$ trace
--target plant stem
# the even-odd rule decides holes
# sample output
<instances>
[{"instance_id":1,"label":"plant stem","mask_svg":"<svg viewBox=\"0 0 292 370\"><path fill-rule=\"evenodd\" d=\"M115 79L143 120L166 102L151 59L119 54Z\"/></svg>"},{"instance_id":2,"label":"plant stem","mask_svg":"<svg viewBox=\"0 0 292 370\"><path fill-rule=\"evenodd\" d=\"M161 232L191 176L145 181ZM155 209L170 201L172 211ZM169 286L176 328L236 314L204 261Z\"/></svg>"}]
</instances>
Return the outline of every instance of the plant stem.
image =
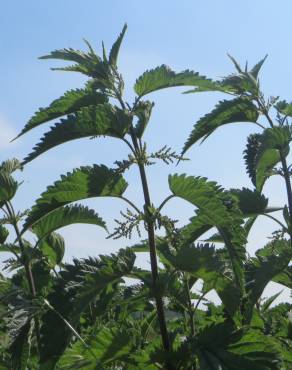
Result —
<instances>
[{"instance_id":1,"label":"plant stem","mask_svg":"<svg viewBox=\"0 0 292 370\"><path fill-rule=\"evenodd\" d=\"M186 278L186 283L187 293L188 305L190 321L190 326L191 336L193 337L195 335L194 318L194 312L192 303L191 298L190 292L189 281L187 277Z\"/></svg>"},{"instance_id":2,"label":"plant stem","mask_svg":"<svg viewBox=\"0 0 292 370\"><path fill-rule=\"evenodd\" d=\"M290 227L292 224L292 192L290 178L289 170L288 169L285 155L284 155L282 150L280 150L280 155L282 166L284 176L286 187L288 203L288 206L290 218ZM290 230L290 235L291 241L292 243L292 235Z\"/></svg>"},{"instance_id":3,"label":"plant stem","mask_svg":"<svg viewBox=\"0 0 292 370\"><path fill-rule=\"evenodd\" d=\"M35 283L32 271L30 265L30 264L25 255L25 248L19 228L17 222L12 204L9 202L6 203L7 210L12 220L12 224L14 228L17 238L21 252L23 265L25 270L26 278L29 286L30 292L33 298L36 298L36 290ZM40 355L40 328L38 318L35 318L35 327L36 331L37 343L39 353Z\"/></svg>"},{"instance_id":4,"label":"plant stem","mask_svg":"<svg viewBox=\"0 0 292 370\"><path fill-rule=\"evenodd\" d=\"M162 341L163 347L166 352L170 352L170 343L167 329L165 316L162 298L158 292L159 282L158 267L156 247L155 239L154 222L148 219L146 222L147 228L149 246L152 280L153 288L155 299L158 319ZM142 142L138 140L134 130L132 123L130 129L130 134L134 150L134 154L136 157L138 165L144 198L144 211L146 214L151 206L151 202L146 174L144 165L139 158L139 152L141 152L141 148ZM121 96L117 90L116 92L116 96L123 110L127 109L125 104ZM171 364L167 363L166 362L166 369L171 370L176 370ZM133 110L139 99L138 97L132 109Z\"/></svg>"},{"instance_id":5,"label":"plant stem","mask_svg":"<svg viewBox=\"0 0 292 370\"><path fill-rule=\"evenodd\" d=\"M162 297L158 293L158 268L156 246L155 239L154 222L149 220L146 222L147 226L148 237L150 256L151 270L152 276L153 288L155 295L156 306L158 319L163 346L165 351L168 352L170 351L170 345L165 316ZM151 205L151 202L147 180L144 164L138 161L138 165L139 169L143 192L145 205L144 207L146 213ZM139 151L139 146L136 137L132 129L131 135L133 143L135 150ZM167 369L173 369L171 365L167 365Z\"/></svg>"}]
</instances>

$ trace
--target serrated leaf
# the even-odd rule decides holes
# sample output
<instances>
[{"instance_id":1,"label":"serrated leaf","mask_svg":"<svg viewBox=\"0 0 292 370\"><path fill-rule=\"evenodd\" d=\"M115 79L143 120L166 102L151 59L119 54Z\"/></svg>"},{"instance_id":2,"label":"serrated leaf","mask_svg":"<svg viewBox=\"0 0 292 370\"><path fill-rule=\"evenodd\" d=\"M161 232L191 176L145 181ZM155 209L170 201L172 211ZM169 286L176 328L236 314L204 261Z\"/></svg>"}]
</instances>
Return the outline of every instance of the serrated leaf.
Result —
<instances>
[{"instance_id":1,"label":"serrated leaf","mask_svg":"<svg viewBox=\"0 0 292 370\"><path fill-rule=\"evenodd\" d=\"M127 29L127 24L125 24L119 36L113 45L110 51L109 58L109 62L112 67L115 68L117 67L117 61L120 48L124 36Z\"/></svg>"},{"instance_id":2,"label":"serrated leaf","mask_svg":"<svg viewBox=\"0 0 292 370\"><path fill-rule=\"evenodd\" d=\"M27 363L29 358L30 352L30 340L29 338L31 326L31 322L27 321L20 329L14 339L10 347L11 357L11 370L27 370Z\"/></svg>"},{"instance_id":3,"label":"serrated leaf","mask_svg":"<svg viewBox=\"0 0 292 370\"><path fill-rule=\"evenodd\" d=\"M254 66L250 71L250 73L255 77L253 78L258 78L258 75L263 65L266 60L268 55L267 55L256 64Z\"/></svg>"},{"instance_id":4,"label":"serrated leaf","mask_svg":"<svg viewBox=\"0 0 292 370\"><path fill-rule=\"evenodd\" d=\"M76 64L67 67L61 68L53 68L53 70L73 71L82 73L90 77L97 78L106 78L107 73L107 69L100 57L93 52L92 48L90 48L89 52L84 52L70 48L63 48L65 49L56 50L47 55L40 57L40 59L59 59L61 60L75 62Z\"/></svg>"},{"instance_id":5,"label":"serrated leaf","mask_svg":"<svg viewBox=\"0 0 292 370\"><path fill-rule=\"evenodd\" d=\"M137 105L134 110L134 114L138 117L138 121L134 129L136 134L138 138L142 138L142 136L151 116L152 108L154 107L154 103L149 101L139 101Z\"/></svg>"},{"instance_id":6,"label":"serrated leaf","mask_svg":"<svg viewBox=\"0 0 292 370\"><path fill-rule=\"evenodd\" d=\"M251 317L251 311L254 305L260 297L267 284L279 274L287 268L292 256L291 247L289 242L283 239L284 240L275 240L269 243L263 248L257 251L256 258L250 259L245 268L246 272L246 289L248 296L248 303L246 306L246 313L245 315L248 322Z\"/></svg>"},{"instance_id":7,"label":"serrated leaf","mask_svg":"<svg viewBox=\"0 0 292 370\"><path fill-rule=\"evenodd\" d=\"M106 225L104 221L98 215L95 211L83 205L76 204L59 208L49 213L43 217L37 222L33 225L32 229L35 234L41 239L56 230L65 226L73 224L82 223L96 225L100 226L106 230Z\"/></svg>"},{"instance_id":8,"label":"serrated leaf","mask_svg":"<svg viewBox=\"0 0 292 370\"><path fill-rule=\"evenodd\" d=\"M0 224L0 244L6 243L5 242L9 234L9 231L4 226Z\"/></svg>"},{"instance_id":9,"label":"serrated leaf","mask_svg":"<svg viewBox=\"0 0 292 370\"><path fill-rule=\"evenodd\" d=\"M117 197L121 196L127 187L127 183L121 175L117 174L114 170L110 169L103 165L99 166L95 165L93 166L81 167L74 170L66 175L62 175L61 180L57 181L44 192L32 208L25 222L24 229L32 226L38 221L51 212L70 203L83 199L94 197L102 197L104 196Z\"/></svg>"},{"instance_id":10,"label":"serrated leaf","mask_svg":"<svg viewBox=\"0 0 292 370\"><path fill-rule=\"evenodd\" d=\"M65 251L65 243L63 238L60 234L53 232L51 234L47 235L43 238L39 244L39 248L42 252L43 256L48 260L50 267L55 267L55 265L59 265L62 261Z\"/></svg>"},{"instance_id":11,"label":"serrated leaf","mask_svg":"<svg viewBox=\"0 0 292 370\"><path fill-rule=\"evenodd\" d=\"M209 218L209 222L205 225L211 225L216 227L223 238L231 259L238 287L243 291L243 262L245 258L245 244L246 242L245 233L241 225L243 221L241 213L232 202L231 198L215 183L207 181L203 178L197 177L187 177L184 175L174 175L169 177L169 186L173 194L186 200L198 207L201 213L203 213L205 218Z\"/></svg>"},{"instance_id":12,"label":"serrated leaf","mask_svg":"<svg viewBox=\"0 0 292 370\"><path fill-rule=\"evenodd\" d=\"M0 170L0 204L7 201L11 200L14 196L18 188L18 184L17 182L10 174L3 171L1 172Z\"/></svg>"},{"instance_id":13,"label":"serrated leaf","mask_svg":"<svg viewBox=\"0 0 292 370\"><path fill-rule=\"evenodd\" d=\"M55 284L54 289L47 298L51 306L63 316L74 327L79 324L80 316L88 307L90 303L95 301L100 302L102 292L113 289L114 284L121 282L122 277L128 275L133 268L135 260L135 254L129 249L124 250L120 250L118 254L107 256L102 256L98 259L74 260L74 265L65 265L60 277ZM68 329L67 325L55 312L51 310L43 314L42 321L41 334L42 344L40 358L41 368L46 369L54 368L54 366L67 347L72 337L72 332Z\"/></svg>"},{"instance_id":14,"label":"serrated leaf","mask_svg":"<svg viewBox=\"0 0 292 370\"><path fill-rule=\"evenodd\" d=\"M288 103L284 100L280 101L279 100L275 106L275 107L280 113L286 116L292 117L292 103Z\"/></svg>"},{"instance_id":15,"label":"serrated leaf","mask_svg":"<svg viewBox=\"0 0 292 370\"><path fill-rule=\"evenodd\" d=\"M201 139L205 140L208 136L212 134L215 130L223 125L233 123L244 122L248 122L255 123L258 117L258 113L257 109L250 100L241 97L231 100L226 100L219 102L213 110L208 114L199 119L184 146L182 153L183 154L194 144Z\"/></svg>"},{"instance_id":16,"label":"serrated leaf","mask_svg":"<svg viewBox=\"0 0 292 370\"><path fill-rule=\"evenodd\" d=\"M72 369L72 366L80 364L82 369L86 363L86 369L94 369L97 367L102 368L108 364L109 365L115 361L121 360L130 353L134 343L132 341L133 339L129 332L115 327L111 328L104 327L90 340L89 345L91 350L86 349L82 343L80 342L75 343L72 347L67 350L61 359L58 368L63 369Z\"/></svg>"},{"instance_id":17,"label":"serrated leaf","mask_svg":"<svg viewBox=\"0 0 292 370\"><path fill-rule=\"evenodd\" d=\"M194 344L194 349L199 347L198 355L199 359L200 369L209 370L221 369L227 370L231 369L246 370L280 370L280 356L272 340L260 333L254 330L250 330L246 333L242 330L236 330L231 323L226 322L224 323L215 324L206 327L198 333L196 342Z\"/></svg>"},{"instance_id":18,"label":"serrated leaf","mask_svg":"<svg viewBox=\"0 0 292 370\"><path fill-rule=\"evenodd\" d=\"M135 84L134 89L138 96L141 97L152 92L162 89L171 87L180 86L198 86L207 87L213 84L211 80L208 79L204 76L199 75L199 73L187 70L179 73L172 71L167 65L162 65L154 69L145 72L137 79Z\"/></svg>"},{"instance_id":19,"label":"serrated leaf","mask_svg":"<svg viewBox=\"0 0 292 370\"><path fill-rule=\"evenodd\" d=\"M280 151L282 151L283 155L287 156L289 152L289 144L291 140L291 130L287 127L274 127L272 128L265 129L259 139L260 143L255 160L256 164L256 186L259 191L261 191L266 179L271 175L271 171L275 166L281 159Z\"/></svg>"},{"instance_id":20,"label":"serrated leaf","mask_svg":"<svg viewBox=\"0 0 292 370\"><path fill-rule=\"evenodd\" d=\"M14 158L10 160L3 161L0 166L0 170L2 173L2 171L8 174L11 174L15 171L19 169L23 169L22 168L21 162L18 159Z\"/></svg>"},{"instance_id":21,"label":"serrated leaf","mask_svg":"<svg viewBox=\"0 0 292 370\"><path fill-rule=\"evenodd\" d=\"M46 108L42 108L30 119L21 132L17 137L17 138L32 129L44 123L63 116L76 112L82 108L87 107L93 105L104 103L107 101L107 97L103 94L97 92L92 89L88 88L89 89L79 89L67 91L64 95L59 98L55 100Z\"/></svg>"},{"instance_id":22,"label":"serrated leaf","mask_svg":"<svg viewBox=\"0 0 292 370\"><path fill-rule=\"evenodd\" d=\"M41 138L41 142L34 147L34 151L29 154L22 163L26 164L44 152L54 147L69 141L86 137L107 136L119 138L123 138L128 131L132 118L122 110L109 104L103 104L101 105L93 106L79 110L76 114L70 115L65 119L64 119L50 128L52 129Z\"/></svg>"},{"instance_id":23,"label":"serrated leaf","mask_svg":"<svg viewBox=\"0 0 292 370\"><path fill-rule=\"evenodd\" d=\"M251 217L262 214L267 210L268 200L264 195L260 193L256 190L252 190L247 188L240 189L230 189L231 193L238 199L238 205L245 218L246 217Z\"/></svg>"},{"instance_id":24,"label":"serrated leaf","mask_svg":"<svg viewBox=\"0 0 292 370\"><path fill-rule=\"evenodd\" d=\"M246 168L246 170L254 186L256 186L256 159L258 155L260 144L260 139L261 135L259 134L252 134L248 136L247 141L246 149L244 151L244 156Z\"/></svg>"}]
</instances>

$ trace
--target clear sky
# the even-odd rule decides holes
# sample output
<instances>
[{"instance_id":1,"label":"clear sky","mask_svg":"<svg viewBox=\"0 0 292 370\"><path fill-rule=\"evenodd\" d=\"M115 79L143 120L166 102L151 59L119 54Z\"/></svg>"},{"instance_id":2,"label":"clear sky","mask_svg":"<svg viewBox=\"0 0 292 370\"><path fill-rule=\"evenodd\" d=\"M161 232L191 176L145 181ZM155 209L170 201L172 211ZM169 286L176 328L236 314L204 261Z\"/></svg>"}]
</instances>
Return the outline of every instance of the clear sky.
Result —
<instances>
[{"instance_id":1,"label":"clear sky","mask_svg":"<svg viewBox=\"0 0 292 370\"><path fill-rule=\"evenodd\" d=\"M36 58L55 49L66 47L85 48L82 38L87 38L100 53L102 39L109 48L127 21L128 29L120 54L120 69L126 81L126 95L131 102L133 98L132 87L135 80L145 69L152 68L164 63L177 71L191 69L213 78L219 78L234 71L226 53L232 54L242 65L247 60L253 65L268 53L268 58L262 70L262 86L267 95L281 96L289 101L292 97L291 34L292 1L286 0L237 0L181 0L177 1L155 0L140 1L128 0L109 0L101 2L96 0L55 0L45 1L33 0L21 1L11 0L1 2L0 29L0 60L1 70L0 79L2 92L0 102L0 160L12 157L24 158L50 125L46 124L9 145L10 141L21 129L33 113L40 107L44 107L68 89L82 86L84 79L78 75L50 71L50 67L60 65L54 61L41 61ZM195 145L188 154L192 161L175 166L166 167L162 164L148 169L153 200L158 204L169 192L167 188L167 174L177 172L205 176L220 183L226 188L252 185L245 174L242 154L248 134L255 131L254 125L246 124L236 124L219 130L201 146ZM29 208L47 185L58 179L59 175L81 165L101 163L111 166L115 159L124 159L128 150L115 139L77 140L49 151L27 165L20 177L24 182L14 203L21 209ZM157 150L166 143L179 152L193 125L200 116L208 112L222 96L218 94L181 95L182 88L160 91L150 96L155 102L152 122L147 129L146 137L149 141L150 149ZM105 233L97 227L80 225L61 230L67 242L66 259L112 252L131 243L127 241L104 240ZM119 200L99 199L85 203L95 208L112 228L114 218L118 217L121 204ZM248 248L250 253L263 245L263 240L274 225L267 221L259 220L254 228ZM280 181L272 179L264 189L271 201L271 205L281 205L284 200L284 187ZM170 214L184 222L193 214L193 208L176 199L165 208ZM139 203L141 191L135 170L126 175L129 182L133 182L127 195Z\"/></svg>"}]
</instances>

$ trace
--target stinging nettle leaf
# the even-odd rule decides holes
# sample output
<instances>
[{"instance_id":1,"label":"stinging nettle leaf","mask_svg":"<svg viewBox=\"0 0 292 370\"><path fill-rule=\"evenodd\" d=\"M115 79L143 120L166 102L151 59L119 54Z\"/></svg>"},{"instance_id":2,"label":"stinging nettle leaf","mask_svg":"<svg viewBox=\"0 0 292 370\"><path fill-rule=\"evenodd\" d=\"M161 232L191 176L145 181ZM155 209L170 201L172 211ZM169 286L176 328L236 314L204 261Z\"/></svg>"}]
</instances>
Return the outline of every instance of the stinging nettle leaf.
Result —
<instances>
[{"instance_id":1,"label":"stinging nettle leaf","mask_svg":"<svg viewBox=\"0 0 292 370\"><path fill-rule=\"evenodd\" d=\"M37 222L33 225L32 229L35 234L41 239L56 230L63 227L73 224L80 223L96 225L100 226L106 230L106 225L104 221L98 215L95 211L83 205L76 204L59 208L49 213L43 217Z\"/></svg>"},{"instance_id":2,"label":"stinging nettle leaf","mask_svg":"<svg viewBox=\"0 0 292 370\"><path fill-rule=\"evenodd\" d=\"M257 134L252 134L248 136L246 148L243 153L246 167L247 174L248 174L254 186L256 186L256 160L258 153L260 145L260 140L261 134L255 133Z\"/></svg>"},{"instance_id":3,"label":"stinging nettle leaf","mask_svg":"<svg viewBox=\"0 0 292 370\"><path fill-rule=\"evenodd\" d=\"M154 103L149 101L139 101L135 108L134 112L136 117L138 117L138 121L134 129L136 134L138 138L142 138L144 132L151 116L152 110L154 106Z\"/></svg>"},{"instance_id":4,"label":"stinging nettle leaf","mask_svg":"<svg viewBox=\"0 0 292 370\"><path fill-rule=\"evenodd\" d=\"M204 178L181 175L169 176L169 186L173 194L186 200L199 208L200 218L203 217L207 231L210 225L216 227L223 238L231 259L238 287L243 291L243 262L245 259L245 251L246 237L244 229L242 227L243 220L242 215L236 204L229 194L214 182L208 181ZM189 238L192 234L192 226L187 232ZM201 225L199 225L199 232L201 229Z\"/></svg>"},{"instance_id":5,"label":"stinging nettle leaf","mask_svg":"<svg viewBox=\"0 0 292 370\"><path fill-rule=\"evenodd\" d=\"M232 100L225 100L218 103L211 113L208 114L199 119L189 137L183 148L182 153L183 154L194 144L199 140L202 139L204 140L218 128L226 124L243 122L247 122L256 123L259 114L255 105L249 100L245 98L237 98Z\"/></svg>"},{"instance_id":6,"label":"stinging nettle leaf","mask_svg":"<svg viewBox=\"0 0 292 370\"><path fill-rule=\"evenodd\" d=\"M250 71L250 74L252 74L254 78L257 78L260 71L262 67L268 56L267 54L263 59L262 59L256 64L254 66Z\"/></svg>"},{"instance_id":7,"label":"stinging nettle leaf","mask_svg":"<svg viewBox=\"0 0 292 370\"><path fill-rule=\"evenodd\" d=\"M56 181L53 185L48 187L47 189L36 202L36 203L32 208L25 222L24 229L32 226L38 221L51 212L70 203L80 200L93 197L118 197L122 195L126 189L128 184L121 175L117 174L114 170L110 169L103 165L95 165L91 167L89 166L77 168L70 173L61 176L61 180Z\"/></svg>"},{"instance_id":8,"label":"stinging nettle leaf","mask_svg":"<svg viewBox=\"0 0 292 370\"><path fill-rule=\"evenodd\" d=\"M7 201L11 200L14 196L18 188L18 184L17 182L10 174L3 171L2 173L0 170L0 204Z\"/></svg>"},{"instance_id":9,"label":"stinging nettle leaf","mask_svg":"<svg viewBox=\"0 0 292 370\"><path fill-rule=\"evenodd\" d=\"M258 147L257 153L255 158L256 168L256 188L261 191L266 179L272 174L271 171L275 166L281 159L280 150L282 153L282 155L287 156L289 152L289 144L291 141L291 132L289 127L285 126L286 127L277 127L269 128L265 129L259 138L260 145Z\"/></svg>"},{"instance_id":10,"label":"stinging nettle leaf","mask_svg":"<svg viewBox=\"0 0 292 370\"><path fill-rule=\"evenodd\" d=\"M109 62L112 67L115 68L117 67L117 61L120 48L124 36L127 29L127 24L125 24L119 36L113 45L109 55Z\"/></svg>"},{"instance_id":11,"label":"stinging nettle leaf","mask_svg":"<svg viewBox=\"0 0 292 370\"><path fill-rule=\"evenodd\" d=\"M118 138L123 138L128 131L132 120L131 116L127 114L122 110L105 102L105 104L83 108L73 115L69 115L66 119L63 119L50 128L52 129L43 135L40 142L34 147L34 151L32 152L24 159L23 163L25 164L29 162L46 151L54 147L69 141L82 138L101 136L108 136Z\"/></svg>"},{"instance_id":12,"label":"stinging nettle leaf","mask_svg":"<svg viewBox=\"0 0 292 370\"><path fill-rule=\"evenodd\" d=\"M89 106L107 102L107 97L103 94L97 92L92 89L77 89L68 91L62 96L54 101L47 108L42 108L30 119L21 132L16 138L20 137L20 136L43 123L44 123L71 113L73 113L84 107L88 107Z\"/></svg>"},{"instance_id":13,"label":"stinging nettle leaf","mask_svg":"<svg viewBox=\"0 0 292 370\"><path fill-rule=\"evenodd\" d=\"M213 85L213 82L204 76L199 75L199 73L188 70L178 73L172 71L167 65L162 65L154 69L145 72L137 79L135 84L134 89L138 96L141 97L149 93L162 89L171 87L182 86L190 86L207 87Z\"/></svg>"},{"instance_id":14,"label":"stinging nettle leaf","mask_svg":"<svg viewBox=\"0 0 292 370\"><path fill-rule=\"evenodd\" d=\"M53 232L44 238L43 238L39 244L39 248L42 252L42 253L47 259L50 265L50 267L55 267L53 266L58 265L61 263L64 256L65 250L65 243L63 238L60 234Z\"/></svg>"}]
</instances>

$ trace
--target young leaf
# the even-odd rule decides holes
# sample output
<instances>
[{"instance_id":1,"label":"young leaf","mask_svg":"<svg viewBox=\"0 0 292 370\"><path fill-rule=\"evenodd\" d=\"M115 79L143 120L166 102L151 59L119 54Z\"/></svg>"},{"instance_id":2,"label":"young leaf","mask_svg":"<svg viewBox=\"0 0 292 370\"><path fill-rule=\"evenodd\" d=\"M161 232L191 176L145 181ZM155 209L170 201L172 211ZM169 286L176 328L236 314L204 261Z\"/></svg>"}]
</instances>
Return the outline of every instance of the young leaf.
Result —
<instances>
[{"instance_id":1,"label":"young leaf","mask_svg":"<svg viewBox=\"0 0 292 370\"><path fill-rule=\"evenodd\" d=\"M134 89L138 96L141 97L152 92L162 89L171 87L180 86L190 86L207 87L213 85L213 82L204 76L199 75L199 73L187 70L179 73L172 71L169 67L165 65L161 65L161 66L151 70L145 72L137 79L135 84Z\"/></svg>"},{"instance_id":2,"label":"young leaf","mask_svg":"<svg viewBox=\"0 0 292 370\"><path fill-rule=\"evenodd\" d=\"M87 107L93 105L105 103L108 99L104 94L96 92L92 89L86 88L88 89L79 89L67 91L64 95L59 98L55 100L46 108L42 108L30 119L21 132L17 137L19 137L25 133L41 124L63 116L77 111L84 107Z\"/></svg>"},{"instance_id":3,"label":"young leaf","mask_svg":"<svg viewBox=\"0 0 292 370\"><path fill-rule=\"evenodd\" d=\"M105 196L118 197L123 194L127 187L127 183L122 176L117 174L115 171L103 166L95 165L91 167L81 167L66 175L63 175L60 180L54 183L54 185L48 187L47 189L36 202L36 203L32 208L25 222L24 229L32 226L38 221L51 212L67 204L83 199L94 197L100 197Z\"/></svg>"},{"instance_id":4,"label":"young leaf","mask_svg":"<svg viewBox=\"0 0 292 370\"><path fill-rule=\"evenodd\" d=\"M102 228L106 229L105 223L98 215L95 211L82 205L76 204L72 206L72 205L61 207L49 213L43 217L33 225L32 229L35 234L41 239L56 230L65 226L78 223L83 223L101 226Z\"/></svg>"},{"instance_id":5,"label":"young leaf","mask_svg":"<svg viewBox=\"0 0 292 370\"><path fill-rule=\"evenodd\" d=\"M138 117L138 121L134 129L136 134L138 138L142 138L142 136L151 116L152 109L154 105L154 103L149 101L139 101L134 111L135 115Z\"/></svg>"},{"instance_id":6,"label":"young leaf","mask_svg":"<svg viewBox=\"0 0 292 370\"><path fill-rule=\"evenodd\" d=\"M22 166L20 161L18 159L14 158L10 160L3 161L0 166L0 172L4 172L8 174L11 174L15 171L19 169L22 170Z\"/></svg>"},{"instance_id":7,"label":"young leaf","mask_svg":"<svg viewBox=\"0 0 292 370\"><path fill-rule=\"evenodd\" d=\"M121 33L118 38L113 45L109 55L109 62L112 67L115 68L117 67L117 61L120 47L125 33L127 29L127 24L125 24L123 28Z\"/></svg>"},{"instance_id":8,"label":"young leaf","mask_svg":"<svg viewBox=\"0 0 292 370\"><path fill-rule=\"evenodd\" d=\"M53 68L53 70L58 70L79 72L87 76L95 78L106 78L107 73L107 69L100 57L94 53L91 47L88 54L81 51L72 49L72 48L66 49L56 50L47 55L40 57L40 59L59 59L61 60L74 62L77 63L69 67L59 68Z\"/></svg>"},{"instance_id":9,"label":"young leaf","mask_svg":"<svg viewBox=\"0 0 292 370\"><path fill-rule=\"evenodd\" d=\"M239 97L233 100L226 100L219 102L213 111L200 119L199 120L194 127L188 139L183 148L182 153L183 154L194 144L199 140L203 138L203 141L218 128L226 124L242 122L248 122L255 123L258 117L258 113L257 109L249 99Z\"/></svg>"},{"instance_id":10,"label":"young leaf","mask_svg":"<svg viewBox=\"0 0 292 370\"><path fill-rule=\"evenodd\" d=\"M288 103L284 100L282 101L278 101L275 107L280 113L286 116L292 117L292 103Z\"/></svg>"},{"instance_id":11,"label":"young leaf","mask_svg":"<svg viewBox=\"0 0 292 370\"><path fill-rule=\"evenodd\" d=\"M5 242L9 234L9 232L4 226L0 224L0 244L6 243Z\"/></svg>"},{"instance_id":12,"label":"young leaf","mask_svg":"<svg viewBox=\"0 0 292 370\"><path fill-rule=\"evenodd\" d=\"M55 267L55 265L59 265L61 262L63 258L65 250L65 245L63 237L59 234L53 232L42 239L39 245L39 249L41 250L44 257L46 257L49 263L50 267Z\"/></svg>"},{"instance_id":13,"label":"young leaf","mask_svg":"<svg viewBox=\"0 0 292 370\"><path fill-rule=\"evenodd\" d=\"M261 135L259 134L251 134L247 139L247 143L246 148L244 151L244 156L246 168L246 170L254 186L256 186L256 159L258 155L260 145L260 141Z\"/></svg>"},{"instance_id":14,"label":"young leaf","mask_svg":"<svg viewBox=\"0 0 292 370\"><path fill-rule=\"evenodd\" d=\"M268 55L267 55L256 64L254 66L250 71L250 74L253 75L254 78L258 78L258 75L263 65L266 60Z\"/></svg>"},{"instance_id":15,"label":"young leaf","mask_svg":"<svg viewBox=\"0 0 292 370\"><path fill-rule=\"evenodd\" d=\"M105 136L109 136L119 138L123 138L127 132L131 123L132 118L119 108L106 103L100 105L83 108L74 115L70 115L65 119L51 127L51 130L44 135L41 139L41 142L34 147L34 151L29 154L24 160L23 163L25 164L29 162L46 151L54 147L69 141L86 137Z\"/></svg>"},{"instance_id":16,"label":"young leaf","mask_svg":"<svg viewBox=\"0 0 292 370\"><path fill-rule=\"evenodd\" d=\"M14 196L18 188L18 184L16 180L9 174L3 171L2 173L0 170L0 204L7 201L11 200Z\"/></svg>"},{"instance_id":17,"label":"young leaf","mask_svg":"<svg viewBox=\"0 0 292 370\"><path fill-rule=\"evenodd\" d=\"M274 127L272 128L267 128L261 135L259 139L260 143L255 160L256 164L256 186L259 191L261 191L265 181L270 175L272 170L276 164L280 161L281 157L279 151L282 151L283 156L287 156L289 152L289 144L291 141L291 130L287 127Z\"/></svg>"}]
</instances>

